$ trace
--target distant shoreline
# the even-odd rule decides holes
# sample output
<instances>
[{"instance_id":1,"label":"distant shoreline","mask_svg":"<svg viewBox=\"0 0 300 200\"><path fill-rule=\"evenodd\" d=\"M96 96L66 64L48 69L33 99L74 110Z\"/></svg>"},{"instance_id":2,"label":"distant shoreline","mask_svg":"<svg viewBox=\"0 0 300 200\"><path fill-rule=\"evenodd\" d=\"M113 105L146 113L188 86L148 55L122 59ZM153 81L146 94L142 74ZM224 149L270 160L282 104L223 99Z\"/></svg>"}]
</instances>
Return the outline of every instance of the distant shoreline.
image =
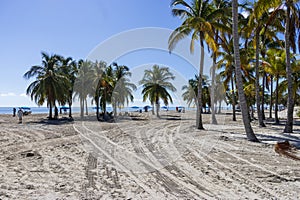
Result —
<instances>
[{"instance_id":1,"label":"distant shoreline","mask_svg":"<svg viewBox=\"0 0 300 200\"><path fill-rule=\"evenodd\" d=\"M30 107L32 112L32 114L45 114L49 113L49 108L45 107ZM125 107L120 110L118 108L118 112L138 112L141 108L143 112L144 111L142 105L141 107L135 108L129 107ZM0 114L12 114L13 112L13 108L18 108L18 106L16 107L0 107ZM80 113L80 107L72 107L72 113ZM97 111L94 109L94 105L93 107L88 107L88 112L90 113L94 113ZM168 110L176 110L176 106L168 107ZM190 107L186 107L186 110L196 110L196 108ZM111 107L107 107L107 111L110 112L112 112L112 108ZM164 111L166 110L162 108L159 110ZM60 108L59 106L58 109Z\"/></svg>"}]
</instances>

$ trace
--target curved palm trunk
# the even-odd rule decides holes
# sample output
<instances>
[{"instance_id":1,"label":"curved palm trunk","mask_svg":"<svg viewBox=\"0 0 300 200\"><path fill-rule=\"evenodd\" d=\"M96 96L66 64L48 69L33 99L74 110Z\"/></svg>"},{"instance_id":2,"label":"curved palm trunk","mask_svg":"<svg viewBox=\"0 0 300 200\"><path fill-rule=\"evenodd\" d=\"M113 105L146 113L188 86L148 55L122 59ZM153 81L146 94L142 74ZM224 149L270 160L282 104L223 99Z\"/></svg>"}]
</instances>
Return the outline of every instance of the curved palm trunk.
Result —
<instances>
[{"instance_id":1,"label":"curved palm trunk","mask_svg":"<svg viewBox=\"0 0 300 200\"><path fill-rule=\"evenodd\" d=\"M231 81L232 95L232 102L233 114L232 118L233 116L233 121L236 121L236 100L234 86L234 78L232 73Z\"/></svg>"},{"instance_id":2,"label":"curved palm trunk","mask_svg":"<svg viewBox=\"0 0 300 200\"><path fill-rule=\"evenodd\" d=\"M261 109L260 94L259 75L259 41L259 37L260 39L259 33L260 29L258 28L257 27L256 34L256 55L255 72L256 76L255 83L256 101L257 113L259 123L259 127L265 127L265 123L264 125Z\"/></svg>"},{"instance_id":3,"label":"curved palm trunk","mask_svg":"<svg viewBox=\"0 0 300 200\"><path fill-rule=\"evenodd\" d=\"M256 142L258 142L258 140L255 135L251 126L249 116L248 108L243 88L243 83L241 71L240 55L239 50L239 45L238 24L238 4L237 0L233 0L232 3L232 7L233 27L233 31L234 47L235 63L236 77L237 85L239 96L240 105L242 113L243 121L246 133L248 140Z\"/></svg>"},{"instance_id":4,"label":"curved palm trunk","mask_svg":"<svg viewBox=\"0 0 300 200\"><path fill-rule=\"evenodd\" d=\"M211 100L211 123L214 124L218 124L215 114L215 76L216 60L216 55L214 52L213 57L213 59L212 74L211 92L210 94Z\"/></svg>"},{"instance_id":5,"label":"curved palm trunk","mask_svg":"<svg viewBox=\"0 0 300 200\"><path fill-rule=\"evenodd\" d=\"M201 43L201 39L203 38L200 38L200 49L201 47L200 54L200 67L199 74L198 91L198 101L197 108L196 125L197 129L205 130L204 129L202 119L202 77L204 65L204 48Z\"/></svg>"},{"instance_id":6,"label":"curved palm trunk","mask_svg":"<svg viewBox=\"0 0 300 200\"><path fill-rule=\"evenodd\" d=\"M290 7L291 1L289 0L287 0L286 3L287 4L286 9L286 19L285 36L285 40L286 60L286 73L288 85L288 90L287 115L287 119L286 124L284 130L285 133L292 133L293 131L293 112L294 106L293 93L292 72L290 60L290 41L289 37L290 33L289 26L290 28L290 19L289 21L290 15Z\"/></svg>"},{"instance_id":7,"label":"curved palm trunk","mask_svg":"<svg viewBox=\"0 0 300 200\"><path fill-rule=\"evenodd\" d=\"M272 119L272 115L273 105L273 77L271 74L271 84L270 88L271 86L270 93L270 103L269 114L269 118Z\"/></svg>"},{"instance_id":8,"label":"curved palm trunk","mask_svg":"<svg viewBox=\"0 0 300 200\"><path fill-rule=\"evenodd\" d=\"M277 76L276 79L276 87L275 102L275 124L277 125L281 124L280 123L278 116L278 101L279 97L278 92L279 80L279 76Z\"/></svg>"}]
</instances>

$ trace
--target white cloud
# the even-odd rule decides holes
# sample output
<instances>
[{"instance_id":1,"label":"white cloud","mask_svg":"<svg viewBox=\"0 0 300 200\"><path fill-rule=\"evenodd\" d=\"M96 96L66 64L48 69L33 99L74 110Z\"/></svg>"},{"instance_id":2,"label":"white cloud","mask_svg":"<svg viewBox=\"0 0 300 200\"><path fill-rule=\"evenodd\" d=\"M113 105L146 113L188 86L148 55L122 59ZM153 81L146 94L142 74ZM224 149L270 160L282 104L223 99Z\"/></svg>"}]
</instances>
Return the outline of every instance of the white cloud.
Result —
<instances>
[{"instance_id":1,"label":"white cloud","mask_svg":"<svg viewBox=\"0 0 300 200\"><path fill-rule=\"evenodd\" d=\"M3 97L7 97L16 96L16 94L11 92L7 93L1 93L0 96Z\"/></svg>"},{"instance_id":2,"label":"white cloud","mask_svg":"<svg viewBox=\"0 0 300 200\"><path fill-rule=\"evenodd\" d=\"M22 97L27 97L26 93L23 93L18 96Z\"/></svg>"}]
</instances>

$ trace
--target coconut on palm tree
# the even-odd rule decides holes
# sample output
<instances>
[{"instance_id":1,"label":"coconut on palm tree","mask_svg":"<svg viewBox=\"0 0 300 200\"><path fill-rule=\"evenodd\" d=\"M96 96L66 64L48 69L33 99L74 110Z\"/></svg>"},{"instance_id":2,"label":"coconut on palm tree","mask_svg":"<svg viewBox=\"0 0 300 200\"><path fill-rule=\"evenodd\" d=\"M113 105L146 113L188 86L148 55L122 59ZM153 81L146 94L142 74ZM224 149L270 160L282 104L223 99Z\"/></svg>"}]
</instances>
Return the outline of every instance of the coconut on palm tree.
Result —
<instances>
[{"instance_id":1,"label":"coconut on palm tree","mask_svg":"<svg viewBox=\"0 0 300 200\"><path fill-rule=\"evenodd\" d=\"M165 67L159 67L158 65L154 65L151 70L145 70L143 78L139 83L143 88L142 93L143 97L143 101L149 100L153 106L154 103L156 107L156 114L158 118L159 116L160 101L161 99L166 107L169 103L169 102L173 103L173 101L169 91L174 92L176 91L176 89L170 81L175 79L175 77L169 70L169 68Z\"/></svg>"}]
</instances>

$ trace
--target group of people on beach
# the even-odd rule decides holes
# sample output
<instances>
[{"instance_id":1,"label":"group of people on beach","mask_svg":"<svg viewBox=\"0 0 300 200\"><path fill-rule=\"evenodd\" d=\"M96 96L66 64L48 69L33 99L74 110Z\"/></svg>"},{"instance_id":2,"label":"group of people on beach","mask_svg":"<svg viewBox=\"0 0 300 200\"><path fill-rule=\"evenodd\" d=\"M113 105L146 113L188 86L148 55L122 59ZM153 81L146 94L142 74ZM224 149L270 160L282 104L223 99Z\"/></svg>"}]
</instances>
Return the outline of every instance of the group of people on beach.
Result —
<instances>
[{"instance_id":1,"label":"group of people on beach","mask_svg":"<svg viewBox=\"0 0 300 200\"><path fill-rule=\"evenodd\" d=\"M20 107L17 113L18 119L19 119L19 123L22 123L23 113L22 109ZM13 108L13 117L17 116L16 115L16 108Z\"/></svg>"}]
</instances>

